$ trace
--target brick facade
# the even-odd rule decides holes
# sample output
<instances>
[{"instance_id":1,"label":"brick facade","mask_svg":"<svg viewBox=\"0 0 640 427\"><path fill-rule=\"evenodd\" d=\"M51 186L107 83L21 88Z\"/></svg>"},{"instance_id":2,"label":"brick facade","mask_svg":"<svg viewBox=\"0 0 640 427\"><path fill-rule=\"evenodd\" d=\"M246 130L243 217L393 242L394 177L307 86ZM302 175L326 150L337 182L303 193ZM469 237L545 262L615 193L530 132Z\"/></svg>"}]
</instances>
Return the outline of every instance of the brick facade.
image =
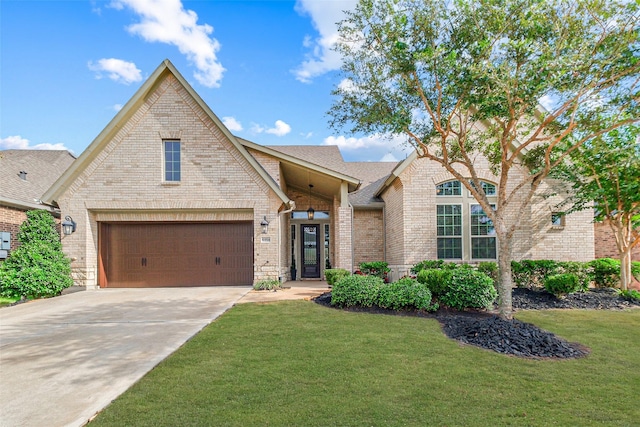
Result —
<instances>
[{"instance_id":1,"label":"brick facade","mask_svg":"<svg viewBox=\"0 0 640 427\"><path fill-rule=\"evenodd\" d=\"M18 246L17 234L21 225L26 219L26 211L15 208L3 206L0 206L0 231L6 232L10 232L11 236L11 245L10 250L15 250Z\"/></svg>"},{"instance_id":2,"label":"brick facade","mask_svg":"<svg viewBox=\"0 0 640 427\"><path fill-rule=\"evenodd\" d=\"M455 179L438 164L424 159L415 159L383 193L382 198L385 203L386 249L387 261L391 269L391 278L395 279L408 273L411 267L423 259L437 259L436 205L440 204L463 203L463 233L468 233L468 206L459 198L436 197L435 188L437 184ZM509 218L513 218L517 226L513 239L513 255L515 259L548 259L586 261L592 260L594 255L593 228L589 220L592 216L592 211L588 210L567 216L564 227L551 227L551 213L558 200L546 197L549 188L543 186L531 204L523 210L518 205L519 200L515 200L507 214ZM491 174L486 160L478 157L475 164L481 179L496 184L499 179ZM521 177L522 171L514 169L510 185ZM463 261L471 262L470 254L465 252ZM469 240L468 234L463 234L463 240Z\"/></svg>"},{"instance_id":3,"label":"brick facade","mask_svg":"<svg viewBox=\"0 0 640 427\"><path fill-rule=\"evenodd\" d=\"M282 203L256 171L233 145L172 74L168 73L163 76L143 103L119 128L96 157L86 166L58 200L63 215L71 215L78 225L76 233L63 238L64 251L71 257L75 283L91 288L97 285L98 222L117 219L132 221L221 221L250 218L254 224L254 281L279 277L285 267L278 249L280 225L276 215ZM163 142L165 138L178 139L181 143L181 180L177 183L163 181ZM260 224L265 215L270 223L268 235L262 235Z\"/></svg>"},{"instance_id":4,"label":"brick facade","mask_svg":"<svg viewBox=\"0 0 640 427\"><path fill-rule=\"evenodd\" d=\"M594 223L594 239L596 243L595 248L595 258L611 258L618 259L619 257L614 234L610 227L606 222ZM632 252L632 261L640 261L640 245L637 245Z\"/></svg>"},{"instance_id":5,"label":"brick facade","mask_svg":"<svg viewBox=\"0 0 640 427\"><path fill-rule=\"evenodd\" d=\"M353 219L353 238L354 268L363 262L381 261L385 260L384 245L385 240L384 231L384 218L382 209L355 209Z\"/></svg>"}]
</instances>

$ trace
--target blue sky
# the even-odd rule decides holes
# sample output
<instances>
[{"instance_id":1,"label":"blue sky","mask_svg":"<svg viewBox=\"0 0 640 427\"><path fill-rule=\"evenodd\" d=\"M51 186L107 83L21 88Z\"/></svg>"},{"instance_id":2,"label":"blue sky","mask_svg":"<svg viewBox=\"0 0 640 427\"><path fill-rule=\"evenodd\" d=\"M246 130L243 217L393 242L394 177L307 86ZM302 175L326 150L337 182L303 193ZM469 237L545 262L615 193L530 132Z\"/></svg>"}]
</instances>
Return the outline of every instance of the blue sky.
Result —
<instances>
[{"instance_id":1,"label":"blue sky","mask_svg":"<svg viewBox=\"0 0 640 427\"><path fill-rule=\"evenodd\" d=\"M217 1L156 0L58 1L0 0L0 149L23 148L67 148L77 156L84 150L164 59L169 59L235 135L266 145L338 145L345 159L351 161L401 160L408 154L401 137L390 141L377 135L350 135L329 128L326 113L332 102L331 89L341 82L339 56L329 48L336 36L336 22L343 18L343 10L353 8L354 0L243 1L237 0Z\"/></svg>"}]
</instances>

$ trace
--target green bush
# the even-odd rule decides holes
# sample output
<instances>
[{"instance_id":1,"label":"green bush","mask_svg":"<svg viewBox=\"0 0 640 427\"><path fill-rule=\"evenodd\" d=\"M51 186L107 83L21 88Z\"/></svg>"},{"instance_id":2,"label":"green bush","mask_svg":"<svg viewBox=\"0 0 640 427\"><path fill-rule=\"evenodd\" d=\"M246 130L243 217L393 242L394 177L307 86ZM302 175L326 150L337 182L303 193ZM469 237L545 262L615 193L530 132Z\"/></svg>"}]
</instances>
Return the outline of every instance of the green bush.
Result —
<instances>
[{"instance_id":1,"label":"green bush","mask_svg":"<svg viewBox=\"0 0 640 427\"><path fill-rule=\"evenodd\" d=\"M451 278L453 274L453 270L447 269L426 269L420 271L417 276L418 283L424 283L430 291L433 297L438 297L444 293L450 284Z\"/></svg>"},{"instance_id":2,"label":"green bush","mask_svg":"<svg viewBox=\"0 0 640 427\"><path fill-rule=\"evenodd\" d=\"M59 235L55 227L55 222L51 214L43 210L27 211L27 219L21 226L17 236L20 246L12 252L9 258L0 265L0 295L9 298L32 298L49 297L59 295L65 288L70 287L73 283L71 276L70 260L63 254Z\"/></svg>"},{"instance_id":3,"label":"green bush","mask_svg":"<svg viewBox=\"0 0 640 427\"><path fill-rule=\"evenodd\" d=\"M612 258L601 258L593 260L589 263L593 270L593 279L594 283L597 288L609 288L618 287L620 282L620 261Z\"/></svg>"},{"instance_id":4,"label":"green bush","mask_svg":"<svg viewBox=\"0 0 640 427\"><path fill-rule=\"evenodd\" d=\"M384 283L380 277L369 275L351 275L342 278L333 286L331 304L340 307L347 307L356 306L371 307L377 302L379 289Z\"/></svg>"},{"instance_id":5,"label":"green bush","mask_svg":"<svg viewBox=\"0 0 640 427\"><path fill-rule=\"evenodd\" d=\"M403 278L395 282L383 285L379 290L378 294L377 305L381 307L396 310L410 308L414 308L422 310L426 310L431 308L431 293L425 285L417 282L416 280L409 278Z\"/></svg>"},{"instance_id":6,"label":"green bush","mask_svg":"<svg viewBox=\"0 0 640 427\"><path fill-rule=\"evenodd\" d=\"M593 271L589 263L581 262L568 261L566 262L558 262L558 273L561 274L566 273L570 273L576 275L579 281L580 286L580 290L587 291L593 276L592 271Z\"/></svg>"},{"instance_id":7,"label":"green bush","mask_svg":"<svg viewBox=\"0 0 640 427\"><path fill-rule=\"evenodd\" d=\"M337 269L325 269L325 275L327 282L328 286L332 287L340 280L344 277L351 275L351 274L348 270L336 268Z\"/></svg>"},{"instance_id":8,"label":"green bush","mask_svg":"<svg viewBox=\"0 0 640 427\"><path fill-rule=\"evenodd\" d=\"M634 290L630 289L631 290L621 290L619 291L619 295L623 298L630 301L640 301L640 293L638 290Z\"/></svg>"},{"instance_id":9,"label":"green bush","mask_svg":"<svg viewBox=\"0 0 640 427\"><path fill-rule=\"evenodd\" d=\"M275 279L267 279L256 282L253 287L256 290L276 290L281 289L281 284L279 280Z\"/></svg>"},{"instance_id":10,"label":"green bush","mask_svg":"<svg viewBox=\"0 0 640 427\"><path fill-rule=\"evenodd\" d=\"M512 273L512 279L515 285L520 288L527 288L534 289L543 287L546 279L548 277L559 273L559 262L552 260L523 260L519 262L515 261L511 261Z\"/></svg>"},{"instance_id":11,"label":"green bush","mask_svg":"<svg viewBox=\"0 0 640 427\"><path fill-rule=\"evenodd\" d=\"M495 262L480 262L477 267L477 271L484 273L496 282L498 281L499 277L499 273L498 264Z\"/></svg>"},{"instance_id":12,"label":"green bush","mask_svg":"<svg viewBox=\"0 0 640 427\"><path fill-rule=\"evenodd\" d=\"M445 260L425 260L418 263L411 268L412 273L417 275L421 271L429 269L438 269L443 268L445 264Z\"/></svg>"},{"instance_id":13,"label":"green bush","mask_svg":"<svg viewBox=\"0 0 640 427\"><path fill-rule=\"evenodd\" d=\"M382 278L383 280L386 276L386 275L390 270L387 262L379 261L372 262L363 262L359 264L359 268L361 272L366 275L370 275Z\"/></svg>"},{"instance_id":14,"label":"green bush","mask_svg":"<svg viewBox=\"0 0 640 427\"><path fill-rule=\"evenodd\" d=\"M440 299L442 303L452 308L458 309L473 308L490 308L497 296L497 292L492 279L484 273L468 269L457 269L453 271L450 284Z\"/></svg>"},{"instance_id":15,"label":"green bush","mask_svg":"<svg viewBox=\"0 0 640 427\"><path fill-rule=\"evenodd\" d=\"M565 273L561 274L553 275L547 278L545 282L545 289L558 297L568 294L574 293L580 290L581 286L579 278L574 273Z\"/></svg>"}]
</instances>

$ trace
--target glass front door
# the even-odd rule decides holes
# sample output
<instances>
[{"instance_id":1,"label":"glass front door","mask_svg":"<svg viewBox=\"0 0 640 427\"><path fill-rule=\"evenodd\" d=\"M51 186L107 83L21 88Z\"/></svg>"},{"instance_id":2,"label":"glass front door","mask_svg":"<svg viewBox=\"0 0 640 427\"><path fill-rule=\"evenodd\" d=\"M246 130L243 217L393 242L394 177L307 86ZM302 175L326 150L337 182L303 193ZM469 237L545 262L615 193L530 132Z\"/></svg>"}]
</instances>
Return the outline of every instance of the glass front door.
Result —
<instances>
[{"instance_id":1,"label":"glass front door","mask_svg":"<svg viewBox=\"0 0 640 427\"><path fill-rule=\"evenodd\" d=\"M319 225L301 225L302 233L302 267L301 276L304 278L320 278L320 240Z\"/></svg>"}]
</instances>

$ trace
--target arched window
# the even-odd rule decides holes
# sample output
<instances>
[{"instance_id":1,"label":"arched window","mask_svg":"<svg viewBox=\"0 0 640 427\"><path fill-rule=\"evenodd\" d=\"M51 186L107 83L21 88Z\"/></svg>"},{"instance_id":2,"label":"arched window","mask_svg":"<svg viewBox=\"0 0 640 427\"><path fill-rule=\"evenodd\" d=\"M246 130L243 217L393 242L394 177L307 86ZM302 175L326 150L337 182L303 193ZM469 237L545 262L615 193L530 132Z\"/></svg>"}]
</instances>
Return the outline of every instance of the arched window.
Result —
<instances>
[{"instance_id":1,"label":"arched window","mask_svg":"<svg viewBox=\"0 0 640 427\"><path fill-rule=\"evenodd\" d=\"M463 186L460 181L452 180L436 185L437 202L436 207L437 255L438 259L449 259L475 261L497 259L497 241L495 235L495 229L492 222L474 198L469 191L462 191ZM491 203L496 195L496 185L489 182L481 181L482 188ZM495 202L491 206L495 208Z\"/></svg>"}]
</instances>

